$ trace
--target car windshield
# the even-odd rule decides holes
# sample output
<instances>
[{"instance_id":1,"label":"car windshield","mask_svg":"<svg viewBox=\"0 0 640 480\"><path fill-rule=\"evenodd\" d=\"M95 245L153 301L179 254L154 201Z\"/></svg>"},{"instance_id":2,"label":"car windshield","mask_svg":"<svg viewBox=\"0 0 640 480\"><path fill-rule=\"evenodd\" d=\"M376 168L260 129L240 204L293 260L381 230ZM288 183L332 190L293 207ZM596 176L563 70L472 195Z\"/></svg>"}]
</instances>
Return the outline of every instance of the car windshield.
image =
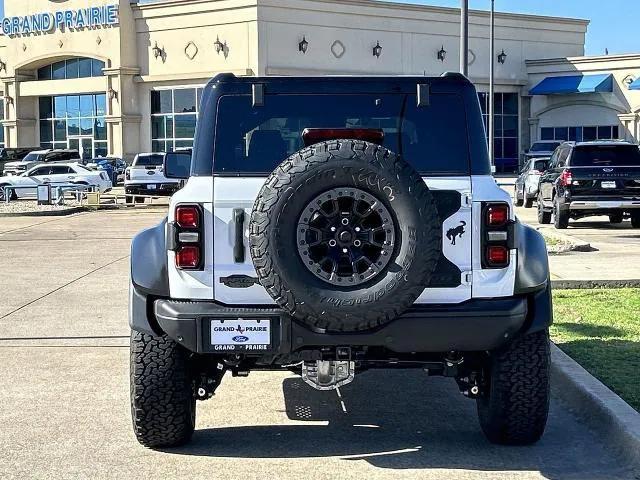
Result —
<instances>
[{"instance_id":1,"label":"car windshield","mask_svg":"<svg viewBox=\"0 0 640 480\"><path fill-rule=\"evenodd\" d=\"M531 152L551 152L555 150L560 144L560 142L546 142L542 143L540 142L536 142L531 146L530 151Z\"/></svg>"},{"instance_id":2,"label":"car windshield","mask_svg":"<svg viewBox=\"0 0 640 480\"><path fill-rule=\"evenodd\" d=\"M429 107L418 107L415 94L385 94L301 95L291 94L266 96L263 107L253 108L251 96L224 96L219 99L217 115L219 120L216 127L214 170L220 173L242 173L265 174L271 171L288 156L304 147L302 133L306 128L317 129L350 128L383 130L383 146L401 155L420 172L436 175L464 175L470 172L470 161L465 106L461 96L453 93L431 93Z\"/></svg>"},{"instance_id":3,"label":"car windshield","mask_svg":"<svg viewBox=\"0 0 640 480\"><path fill-rule=\"evenodd\" d=\"M133 166L162 166L164 158L164 154L152 154L150 155L140 155L134 160Z\"/></svg>"},{"instance_id":4,"label":"car windshield","mask_svg":"<svg viewBox=\"0 0 640 480\"><path fill-rule=\"evenodd\" d=\"M575 148L571 158L571 166L640 166L640 151L637 145L582 145Z\"/></svg>"},{"instance_id":5,"label":"car windshield","mask_svg":"<svg viewBox=\"0 0 640 480\"><path fill-rule=\"evenodd\" d=\"M41 153L37 153L31 152L25 156L23 160L26 162L35 161L40 161L44 158L45 154Z\"/></svg>"}]
</instances>

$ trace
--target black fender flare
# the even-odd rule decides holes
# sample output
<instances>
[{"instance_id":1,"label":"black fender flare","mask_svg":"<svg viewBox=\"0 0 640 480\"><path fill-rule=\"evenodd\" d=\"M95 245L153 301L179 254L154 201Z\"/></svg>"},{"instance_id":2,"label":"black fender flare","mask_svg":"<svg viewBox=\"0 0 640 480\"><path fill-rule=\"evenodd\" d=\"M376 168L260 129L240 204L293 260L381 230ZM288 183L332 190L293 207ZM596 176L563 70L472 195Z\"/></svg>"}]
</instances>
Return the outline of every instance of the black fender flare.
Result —
<instances>
[{"instance_id":1,"label":"black fender flare","mask_svg":"<svg viewBox=\"0 0 640 480\"><path fill-rule=\"evenodd\" d=\"M527 294L545 289L549 281L550 275L548 257L546 244L542 235L537 231L531 227L516 220L515 227L515 246L517 250L517 258L516 273L514 289L514 295Z\"/></svg>"},{"instance_id":2,"label":"black fender flare","mask_svg":"<svg viewBox=\"0 0 640 480\"><path fill-rule=\"evenodd\" d=\"M515 245L517 249L517 264L514 291L514 295L526 295L528 302L528 310L526 323L522 333L526 335L548 328L553 322L552 293L547 248L543 235L533 228L518 221L515 224Z\"/></svg>"},{"instance_id":3,"label":"black fender flare","mask_svg":"<svg viewBox=\"0 0 640 480\"><path fill-rule=\"evenodd\" d=\"M129 296L129 324L131 329L156 336L162 334L153 314L153 309L150 300L159 297L169 297L169 287L167 261L166 234L167 219L165 218L159 225L142 231L135 236L131 245L130 276L131 280Z\"/></svg>"}]
</instances>

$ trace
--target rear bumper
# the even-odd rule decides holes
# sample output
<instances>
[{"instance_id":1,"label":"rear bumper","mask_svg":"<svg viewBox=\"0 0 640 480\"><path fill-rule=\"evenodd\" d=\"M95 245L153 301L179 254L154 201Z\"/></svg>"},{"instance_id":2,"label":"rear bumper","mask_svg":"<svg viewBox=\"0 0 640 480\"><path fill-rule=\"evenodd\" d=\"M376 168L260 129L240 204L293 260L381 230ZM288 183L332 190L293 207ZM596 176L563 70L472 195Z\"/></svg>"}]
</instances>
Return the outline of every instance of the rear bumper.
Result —
<instances>
[{"instance_id":1,"label":"rear bumper","mask_svg":"<svg viewBox=\"0 0 640 480\"><path fill-rule=\"evenodd\" d=\"M314 331L298 323L280 309L274 308L243 308L223 306L214 302L196 302L161 299L151 300L145 305L130 304L130 325L134 330L151 331L158 335L165 334L191 351L199 353L221 353L211 346L209 332L211 319L269 319L271 323L271 348L259 352L237 351L250 356L260 356L265 354L286 355L297 351L338 346L348 346L385 347L389 352L404 353L417 352L421 353L454 351L469 352L492 350L500 347L518 335L543 329L552 323L550 290L548 286L540 291L524 296L499 299L477 299L454 305L416 305L400 317L376 330L356 333L323 333ZM152 316L150 325L141 325L145 312ZM134 291L131 298L133 302L144 297Z\"/></svg>"},{"instance_id":2,"label":"rear bumper","mask_svg":"<svg viewBox=\"0 0 640 480\"><path fill-rule=\"evenodd\" d=\"M125 186L125 193L133 195L148 195L152 196L156 195L161 196L166 196L171 195L179 189L179 183L127 183ZM149 185L155 185L156 189L149 189Z\"/></svg>"},{"instance_id":3,"label":"rear bumper","mask_svg":"<svg viewBox=\"0 0 640 480\"><path fill-rule=\"evenodd\" d=\"M640 200L614 199L574 199L569 202L569 210L599 210L622 209L626 210L629 209L640 209Z\"/></svg>"}]
</instances>

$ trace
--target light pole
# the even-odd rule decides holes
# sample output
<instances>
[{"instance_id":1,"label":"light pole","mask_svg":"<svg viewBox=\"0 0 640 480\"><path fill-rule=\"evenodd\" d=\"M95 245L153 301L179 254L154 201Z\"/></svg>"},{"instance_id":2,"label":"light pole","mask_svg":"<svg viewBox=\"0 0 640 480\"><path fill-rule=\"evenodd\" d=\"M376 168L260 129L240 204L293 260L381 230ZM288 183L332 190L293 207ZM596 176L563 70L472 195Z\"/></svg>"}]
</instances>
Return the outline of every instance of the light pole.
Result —
<instances>
[{"instance_id":1,"label":"light pole","mask_svg":"<svg viewBox=\"0 0 640 480\"><path fill-rule=\"evenodd\" d=\"M461 0L461 12L460 41L460 71L463 75L468 76L468 44L469 40L468 29L468 0Z\"/></svg>"},{"instance_id":2,"label":"light pole","mask_svg":"<svg viewBox=\"0 0 640 480\"><path fill-rule=\"evenodd\" d=\"M489 153L492 170L495 174L495 150L494 145L495 141L494 122L494 88L494 65L495 43L495 15L494 6L495 0L491 0L490 23L490 56L489 75L489 106L488 127L489 133Z\"/></svg>"}]
</instances>

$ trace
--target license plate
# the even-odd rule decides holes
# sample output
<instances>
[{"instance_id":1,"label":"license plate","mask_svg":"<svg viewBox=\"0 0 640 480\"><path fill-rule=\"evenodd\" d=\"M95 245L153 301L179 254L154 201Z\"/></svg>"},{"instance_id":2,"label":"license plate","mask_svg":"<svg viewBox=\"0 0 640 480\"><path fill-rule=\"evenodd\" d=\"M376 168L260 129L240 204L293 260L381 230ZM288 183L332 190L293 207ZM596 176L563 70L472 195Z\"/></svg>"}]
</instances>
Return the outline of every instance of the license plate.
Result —
<instances>
[{"instance_id":1,"label":"license plate","mask_svg":"<svg viewBox=\"0 0 640 480\"><path fill-rule=\"evenodd\" d=\"M602 181L601 183L601 187L611 189L616 188L616 182L614 181Z\"/></svg>"},{"instance_id":2,"label":"license plate","mask_svg":"<svg viewBox=\"0 0 640 480\"><path fill-rule=\"evenodd\" d=\"M156 189L156 185L154 184L148 184L147 187L148 190L154 190Z\"/></svg>"},{"instance_id":3,"label":"license plate","mask_svg":"<svg viewBox=\"0 0 640 480\"><path fill-rule=\"evenodd\" d=\"M211 320L211 344L214 350L252 350L257 351L269 349L271 341L271 327L269 319L252 320L244 319L230 319L226 320Z\"/></svg>"}]
</instances>

